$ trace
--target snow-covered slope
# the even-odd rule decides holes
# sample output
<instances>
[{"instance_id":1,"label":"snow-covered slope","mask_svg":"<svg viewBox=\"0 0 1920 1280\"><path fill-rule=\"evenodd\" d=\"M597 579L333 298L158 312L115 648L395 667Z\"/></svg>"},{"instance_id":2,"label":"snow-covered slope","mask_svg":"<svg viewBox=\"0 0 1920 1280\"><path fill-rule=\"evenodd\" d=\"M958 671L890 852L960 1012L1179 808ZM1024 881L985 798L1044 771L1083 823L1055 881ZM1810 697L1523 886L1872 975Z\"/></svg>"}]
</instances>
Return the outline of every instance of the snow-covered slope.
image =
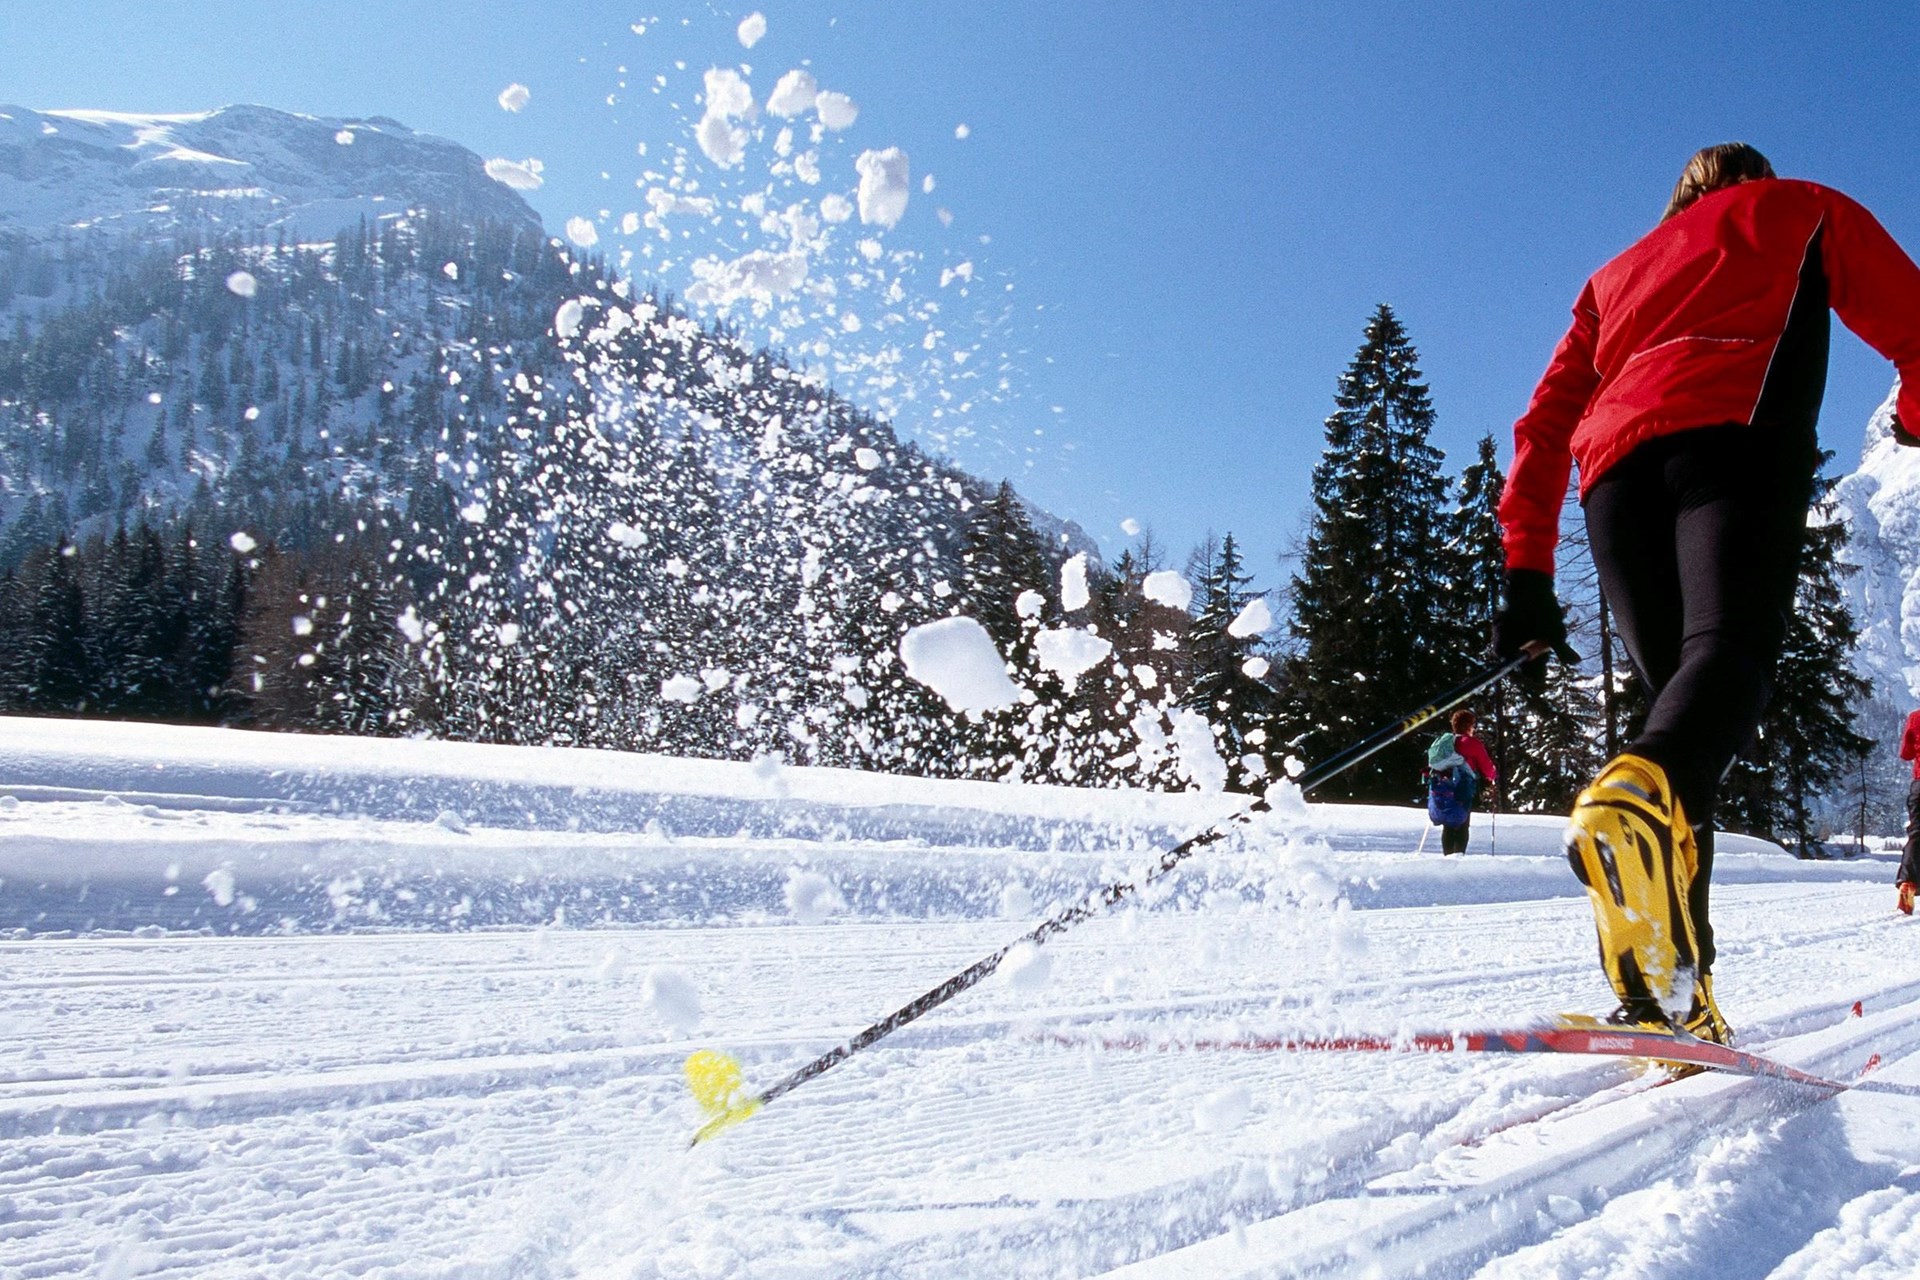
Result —
<instances>
[{"instance_id":1,"label":"snow-covered slope","mask_svg":"<svg viewBox=\"0 0 1920 1280\"><path fill-rule=\"evenodd\" d=\"M467 221L537 224L537 217L516 192L488 177L478 157L452 141L418 133L388 118L318 118L247 104L199 114L138 115L96 111L37 111L0 104L0 230L43 235L65 228L98 228L138 235L194 224L285 231L289 240L328 239L363 215L371 222L421 206Z\"/></svg>"},{"instance_id":2,"label":"snow-covered slope","mask_svg":"<svg viewBox=\"0 0 1920 1280\"><path fill-rule=\"evenodd\" d=\"M1920 1267L1917 1100L1884 1090L1839 1099L1713 1076L1654 1087L1626 1062L1199 1048L1271 1034L1482 1025L1604 1003L1586 914L1548 818L1480 820L1468 858L1438 856L1418 809L1300 806L1195 859L1168 895L1082 924L1012 976L996 977L696 1151L680 1063L695 1046L733 1050L756 1085L790 1070L1226 808L1232 798L949 782L612 753L0 719L0 896L19 929L0 941L0 1274L174 1277L365 1275L402 1278L1131 1276L1896 1277ZM1819 864L1729 839L1716 866L1720 997L1748 1043L1818 1071L1847 1074L1879 1054L1876 1082L1915 1085L1920 1016L1915 923L1892 912L1886 856Z\"/></svg>"},{"instance_id":3,"label":"snow-covered slope","mask_svg":"<svg viewBox=\"0 0 1920 1280\"><path fill-rule=\"evenodd\" d=\"M1858 568L1845 586L1861 636L1855 660L1882 700L1898 704L1920 695L1920 450L1898 446L1891 433L1894 398L1892 392L1867 425L1860 468L1840 480L1834 492L1838 517L1849 527L1850 541L1843 558Z\"/></svg>"}]
</instances>

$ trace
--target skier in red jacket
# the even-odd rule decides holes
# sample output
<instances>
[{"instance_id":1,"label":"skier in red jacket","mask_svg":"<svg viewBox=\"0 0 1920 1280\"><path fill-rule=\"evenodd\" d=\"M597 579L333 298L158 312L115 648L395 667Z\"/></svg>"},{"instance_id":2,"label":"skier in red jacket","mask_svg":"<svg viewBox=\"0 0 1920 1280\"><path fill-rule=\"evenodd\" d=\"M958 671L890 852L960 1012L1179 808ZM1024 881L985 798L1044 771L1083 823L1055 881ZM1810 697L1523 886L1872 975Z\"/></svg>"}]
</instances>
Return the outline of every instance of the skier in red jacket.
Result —
<instances>
[{"instance_id":1,"label":"skier in red jacket","mask_svg":"<svg viewBox=\"0 0 1920 1280\"><path fill-rule=\"evenodd\" d=\"M1494 649L1504 658L1535 640L1564 645L1565 624L1551 584L1559 520L1571 464L1576 461L1591 553L1620 634L1652 700L1643 730L1577 799L1567 833L1567 854L1595 909L1603 967L1621 1004L1615 1020L1678 1025L1701 1038L1731 1042L1712 992L1713 938L1707 915L1715 794L1725 770L1761 720L1792 600L1817 457L1816 422L1825 384L1830 310L1899 369L1895 434L1920 423L1920 271L1867 210L1841 193L1809 182L1779 179L1756 149L1736 142L1701 150L1687 165L1660 224L1594 274L1580 293L1571 322L1515 431L1515 456L1499 508L1507 559L1506 602L1494 625Z\"/></svg>"},{"instance_id":2,"label":"skier in red jacket","mask_svg":"<svg viewBox=\"0 0 1920 1280\"><path fill-rule=\"evenodd\" d=\"M1920 885L1920 710L1916 710L1907 718L1900 749L1900 759L1913 762L1913 778L1907 794L1907 834L1903 856L1897 873L1898 909L1909 916L1913 912L1916 890Z\"/></svg>"}]
</instances>

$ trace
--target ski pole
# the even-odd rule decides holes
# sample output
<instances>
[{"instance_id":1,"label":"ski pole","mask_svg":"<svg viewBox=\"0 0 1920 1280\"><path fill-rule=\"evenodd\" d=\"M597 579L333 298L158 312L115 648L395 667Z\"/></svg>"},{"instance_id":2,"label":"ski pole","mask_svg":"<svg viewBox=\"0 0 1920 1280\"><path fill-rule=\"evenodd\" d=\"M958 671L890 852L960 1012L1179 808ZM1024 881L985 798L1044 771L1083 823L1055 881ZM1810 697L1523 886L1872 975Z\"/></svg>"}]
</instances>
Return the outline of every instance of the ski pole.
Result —
<instances>
[{"instance_id":1,"label":"ski pole","mask_svg":"<svg viewBox=\"0 0 1920 1280\"><path fill-rule=\"evenodd\" d=\"M1011 951L1024 942L1037 945L1160 881L1196 852L1218 841L1271 807L1262 798L1167 850L1137 881L1117 881L1046 920L1012 942L961 971L765 1089L743 1098L743 1074L736 1058L711 1050L695 1051L683 1066L696 1102L710 1118L692 1137L691 1147L750 1117L764 1106L963 993L993 974ZM1419 709L1380 728L1294 779L1303 794L1400 740L1548 651L1546 644L1532 644L1511 658L1481 668Z\"/></svg>"}]
</instances>

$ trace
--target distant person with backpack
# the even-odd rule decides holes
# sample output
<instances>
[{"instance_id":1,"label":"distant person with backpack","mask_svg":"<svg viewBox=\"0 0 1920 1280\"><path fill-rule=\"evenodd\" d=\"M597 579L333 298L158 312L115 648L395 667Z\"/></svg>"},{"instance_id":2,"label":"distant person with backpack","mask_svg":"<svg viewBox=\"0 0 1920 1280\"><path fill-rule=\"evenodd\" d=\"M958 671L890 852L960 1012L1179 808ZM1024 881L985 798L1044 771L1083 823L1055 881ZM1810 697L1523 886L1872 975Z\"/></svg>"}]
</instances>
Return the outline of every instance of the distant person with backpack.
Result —
<instances>
[{"instance_id":1,"label":"distant person with backpack","mask_svg":"<svg viewBox=\"0 0 1920 1280\"><path fill-rule=\"evenodd\" d=\"M1473 803L1484 787L1490 795L1498 773L1483 742L1475 734L1476 715L1469 709L1454 711L1449 723L1452 731L1438 735L1430 746L1425 774L1428 788L1428 810L1431 823L1442 828L1442 853L1446 855L1466 852Z\"/></svg>"},{"instance_id":2,"label":"distant person with backpack","mask_svg":"<svg viewBox=\"0 0 1920 1280\"><path fill-rule=\"evenodd\" d=\"M1515 429L1515 454L1498 510L1506 555L1505 605L1494 621L1493 648L1504 659L1535 643L1564 644L1565 623L1551 577L1570 468L1576 460L1590 550L1612 618L1651 700L1642 730L1576 799L1566 837L1567 855L1593 906L1603 969L1620 1003L1614 1021L1674 1028L1726 1045L1733 1037L1714 1000L1708 899L1715 804L1722 776L1764 715L1795 591L1819 451L1816 427L1827 371L1831 309L1900 373L1892 432L1903 445L1920 441L1920 269L1867 210L1842 193L1811 182L1779 179L1763 154L1741 142L1705 148L1689 160L1657 226L1597 271L1581 290L1568 328Z\"/></svg>"},{"instance_id":3,"label":"distant person with backpack","mask_svg":"<svg viewBox=\"0 0 1920 1280\"><path fill-rule=\"evenodd\" d=\"M1904 853L1897 873L1898 909L1909 916L1913 913L1916 889L1920 887L1920 709L1910 714L1906 723L1900 749L1900 759L1913 762L1913 778L1910 782L1906 801L1907 823Z\"/></svg>"}]
</instances>

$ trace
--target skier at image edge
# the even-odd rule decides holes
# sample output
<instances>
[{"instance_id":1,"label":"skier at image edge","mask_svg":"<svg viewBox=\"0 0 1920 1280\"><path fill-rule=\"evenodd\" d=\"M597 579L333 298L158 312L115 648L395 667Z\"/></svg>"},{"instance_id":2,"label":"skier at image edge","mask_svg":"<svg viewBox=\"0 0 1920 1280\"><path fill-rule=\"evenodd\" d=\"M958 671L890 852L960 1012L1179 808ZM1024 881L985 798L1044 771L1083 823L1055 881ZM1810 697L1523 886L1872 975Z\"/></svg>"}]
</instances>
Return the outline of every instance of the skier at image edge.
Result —
<instances>
[{"instance_id":1,"label":"skier at image edge","mask_svg":"<svg viewBox=\"0 0 1920 1280\"><path fill-rule=\"evenodd\" d=\"M1913 762L1913 777L1909 784L1906 801L1907 823L1905 846L1896 877L1898 910L1909 915L1913 913L1916 891L1920 886L1920 709L1909 714L1904 729L1899 753L1901 760Z\"/></svg>"},{"instance_id":2,"label":"skier at image edge","mask_svg":"<svg viewBox=\"0 0 1920 1280\"><path fill-rule=\"evenodd\" d=\"M1707 910L1716 794L1721 778L1762 718L1794 593L1818 453L1816 424L1826 376L1831 310L1900 372L1893 431L1902 444L1920 445L1906 424L1920 424L1920 271L1868 211L1842 193L1810 182L1780 179L1757 149L1733 142L1703 149L1688 162L1660 224L1594 274L1580 293L1568 328L1515 431L1515 457L1499 507L1506 555L1505 604L1493 623L1494 651L1505 658L1540 640L1564 652L1565 622L1552 582L1560 512L1574 461L1593 559L1624 645L1652 700L1643 730L1577 798L1567 832L1567 854L1593 905L1603 967L1620 1004L1615 1021L1676 1024L1702 1039L1731 1043L1710 982L1715 947Z\"/></svg>"}]
</instances>

